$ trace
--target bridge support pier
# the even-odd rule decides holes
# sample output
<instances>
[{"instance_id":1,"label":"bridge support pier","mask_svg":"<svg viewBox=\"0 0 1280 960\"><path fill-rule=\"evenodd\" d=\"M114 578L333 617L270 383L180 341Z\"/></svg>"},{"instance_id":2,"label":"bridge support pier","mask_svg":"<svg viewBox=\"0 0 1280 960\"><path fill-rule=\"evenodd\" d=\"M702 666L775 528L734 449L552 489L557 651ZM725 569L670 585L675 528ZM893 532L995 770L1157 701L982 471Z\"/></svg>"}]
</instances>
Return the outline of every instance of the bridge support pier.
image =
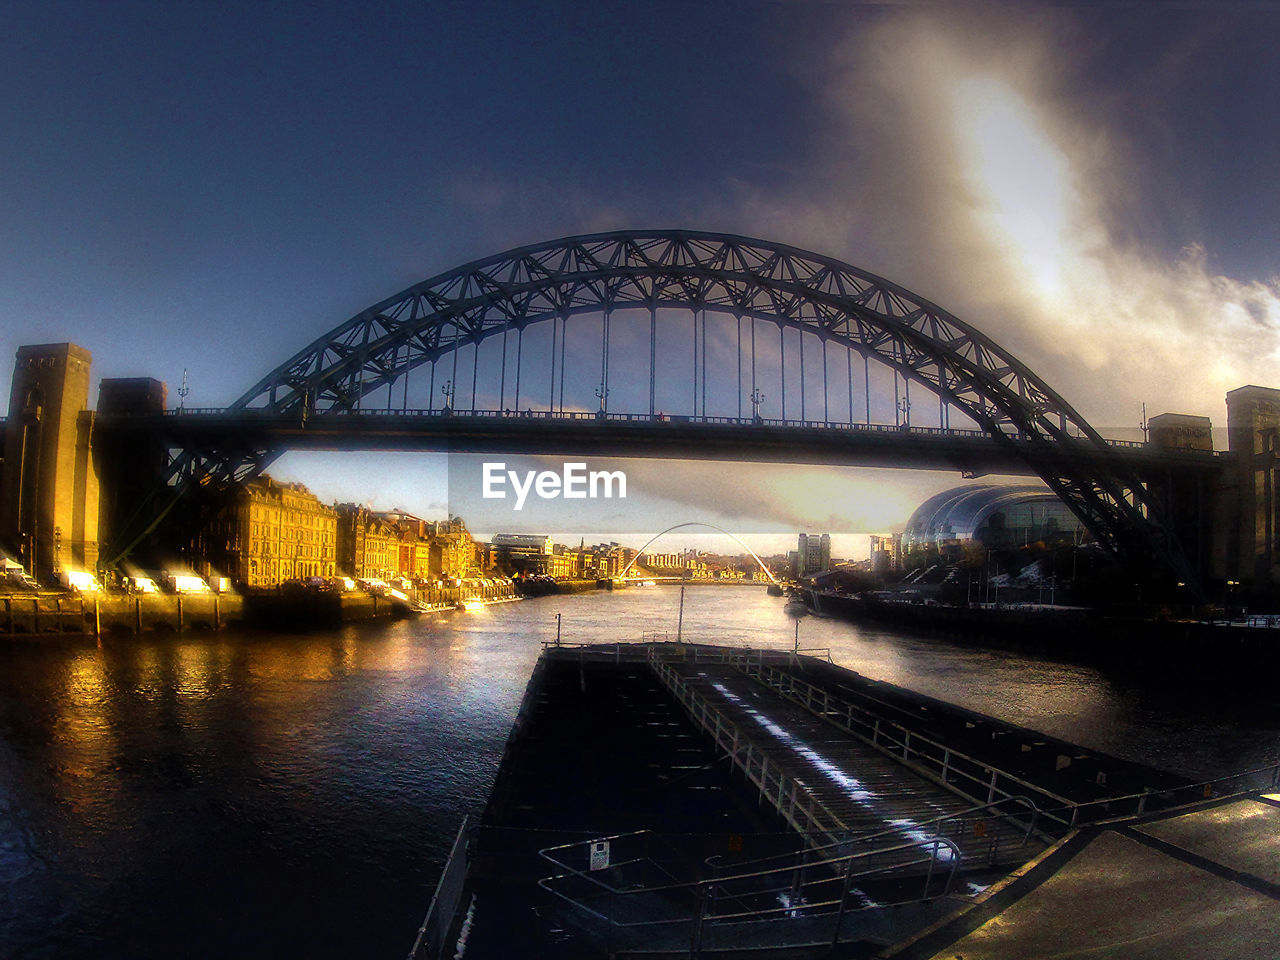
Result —
<instances>
[{"instance_id":1,"label":"bridge support pier","mask_svg":"<svg viewBox=\"0 0 1280 960\"><path fill-rule=\"evenodd\" d=\"M91 356L87 350L70 343L23 346L18 349L3 440L3 472L0 481L0 541L5 551L18 558L30 573L47 582L66 569L95 571L98 563L99 515L99 480L93 442L94 414L88 410Z\"/></svg>"},{"instance_id":2,"label":"bridge support pier","mask_svg":"<svg viewBox=\"0 0 1280 960\"><path fill-rule=\"evenodd\" d=\"M1248 385L1227 393L1229 447L1235 463L1223 473L1224 484L1219 511L1219 546L1215 551L1216 571L1222 580L1239 583L1247 593L1269 593L1280 591L1280 489L1277 483L1280 466L1276 461L1280 448L1280 389Z\"/></svg>"}]
</instances>

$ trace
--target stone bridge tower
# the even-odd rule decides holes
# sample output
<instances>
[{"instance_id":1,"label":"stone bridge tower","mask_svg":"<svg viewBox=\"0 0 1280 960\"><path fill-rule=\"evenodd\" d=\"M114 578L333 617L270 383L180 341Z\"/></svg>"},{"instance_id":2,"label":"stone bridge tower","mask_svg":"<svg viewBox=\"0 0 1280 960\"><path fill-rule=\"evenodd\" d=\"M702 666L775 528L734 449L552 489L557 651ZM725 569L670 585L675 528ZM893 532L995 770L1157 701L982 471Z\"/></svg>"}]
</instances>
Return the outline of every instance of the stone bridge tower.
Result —
<instances>
[{"instance_id":1,"label":"stone bridge tower","mask_svg":"<svg viewBox=\"0 0 1280 960\"><path fill-rule=\"evenodd\" d=\"M99 483L92 442L94 415L88 408L91 356L87 350L70 343L23 346L18 349L3 440L4 459L0 495L0 538L4 548L42 581L52 580L62 569L95 570L98 563L99 531Z\"/></svg>"},{"instance_id":2,"label":"stone bridge tower","mask_svg":"<svg viewBox=\"0 0 1280 960\"><path fill-rule=\"evenodd\" d=\"M1251 585L1255 591L1274 591L1280 587L1280 440L1280 389L1248 385L1229 392L1227 398L1229 446L1234 456L1233 496L1226 512L1227 530L1223 531L1227 546L1224 572L1227 579Z\"/></svg>"}]
</instances>

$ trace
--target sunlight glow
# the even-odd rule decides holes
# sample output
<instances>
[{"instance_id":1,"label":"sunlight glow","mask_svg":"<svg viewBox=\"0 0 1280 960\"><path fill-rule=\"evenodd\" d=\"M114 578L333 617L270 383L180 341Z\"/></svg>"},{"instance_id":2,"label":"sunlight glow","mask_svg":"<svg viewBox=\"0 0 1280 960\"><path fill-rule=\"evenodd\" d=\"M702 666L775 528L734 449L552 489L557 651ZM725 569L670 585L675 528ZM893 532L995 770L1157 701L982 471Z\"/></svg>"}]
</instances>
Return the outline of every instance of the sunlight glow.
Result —
<instances>
[{"instance_id":1,"label":"sunlight glow","mask_svg":"<svg viewBox=\"0 0 1280 960\"><path fill-rule=\"evenodd\" d=\"M967 180L993 233L1004 239L1008 253L1019 258L1042 297L1049 301L1063 293L1064 235L1067 227L1070 178L1069 164L1063 152L1054 144L1027 104L1006 84L990 77L959 81L952 90L954 116Z\"/></svg>"}]
</instances>

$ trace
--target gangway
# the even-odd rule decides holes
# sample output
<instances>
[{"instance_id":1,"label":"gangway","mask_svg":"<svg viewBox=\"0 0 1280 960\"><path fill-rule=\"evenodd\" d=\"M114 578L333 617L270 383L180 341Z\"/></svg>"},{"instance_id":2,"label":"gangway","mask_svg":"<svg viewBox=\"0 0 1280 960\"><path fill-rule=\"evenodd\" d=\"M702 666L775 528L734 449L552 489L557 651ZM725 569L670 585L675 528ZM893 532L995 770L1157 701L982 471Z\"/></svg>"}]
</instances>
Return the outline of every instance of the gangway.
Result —
<instances>
[{"instance_id":1,"label":"gangway","mask_svg":"<svg viewBox=\"0 0 1280 960\"><path fill-rule=\"evenodd\" d=\"M1048 840L1036 827L1038 809L1031 799L1002 791L978 800L955 784L938 783L881 748L841 730L761 681L774 675L746 650L736 658L720 653L672 657L676 651L656 645L650 648L650 664L656 675L697 726L707 733L779 816L805 838L805 845L820 850L871 835L886 843L923 842L943 834L957 843L964 869L1016 866L1039 853Z\"/></svg>"}]
</instances>

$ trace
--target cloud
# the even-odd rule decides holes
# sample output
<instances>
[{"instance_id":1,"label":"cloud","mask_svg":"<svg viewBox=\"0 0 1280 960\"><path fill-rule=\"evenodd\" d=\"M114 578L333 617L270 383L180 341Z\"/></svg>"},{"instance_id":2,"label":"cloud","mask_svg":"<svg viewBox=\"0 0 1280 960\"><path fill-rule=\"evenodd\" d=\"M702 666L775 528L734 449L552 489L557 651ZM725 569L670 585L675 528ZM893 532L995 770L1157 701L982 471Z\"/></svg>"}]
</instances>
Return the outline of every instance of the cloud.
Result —
<instances>
[{"instance_id":1,"label":"cloud","mask_svg":"<svg viewBox=\"0 0 1280 960\"><path fill-rule=\"evenodd\" d=\"M582 186L560 191L475 178L460 189L479 214L499 212L523 224L562 223L565 233L667 221L666 211L679 207L678 222L758 236L833 255L898 282L984 331L1019 356L1105 434L1136 426L1143 409L1209 415L1222 426L1224 393L1246 383L1272 384L1280 343L1280 287L1272 277L1230 277L1210 267L1215 255L1195 232L1198 197L1181 187L1161 111L1177 108L1158 99L1196 48L1181 43L1141 74L1145 87L1131 87L1094 69L1109 49L1081 27L1077 10L964 5L963 16L935 6L860 19L860 27L807 69L816 111L785 186L762 186L736 169L698 202L637 192L634 185L605 198ZM902 521L923 498L959 481L953 474L633 460L628 467L655 512L638 527L657 530L661 520L721 519L734 528L880 532Z\"/></svg>"},{"instance_id":2,"label":"cloud","mask_svg":"<svg viewBox=\"0 0 1280 960\"><path fill-rule=\"evenodd\" d=\"M1117 90L1092 100L1079 80L1090 52L1069 10L1042 10L1025 15L1010 7L968 7L965 19L934 10L883 18L840 44L822 86L826 123L807 172L785 196L763 195L740 183L735 199L754 232L839 256L897 281L988 333L1024 360L1100 429L1137 423L1143 401L1152 413L1168 410L1212 416L1221 425L1225 392L1246 383L1270 383L1280 351L1280 287L1275 278L1231 278L1210 269L1211 254L1194 235L1180 238L1171 257L1152 223L1196 223L1195 198L1179 191L1167 142L1137 143L1120 123L1140 108Z\"/></svg>"}]
</instances>

